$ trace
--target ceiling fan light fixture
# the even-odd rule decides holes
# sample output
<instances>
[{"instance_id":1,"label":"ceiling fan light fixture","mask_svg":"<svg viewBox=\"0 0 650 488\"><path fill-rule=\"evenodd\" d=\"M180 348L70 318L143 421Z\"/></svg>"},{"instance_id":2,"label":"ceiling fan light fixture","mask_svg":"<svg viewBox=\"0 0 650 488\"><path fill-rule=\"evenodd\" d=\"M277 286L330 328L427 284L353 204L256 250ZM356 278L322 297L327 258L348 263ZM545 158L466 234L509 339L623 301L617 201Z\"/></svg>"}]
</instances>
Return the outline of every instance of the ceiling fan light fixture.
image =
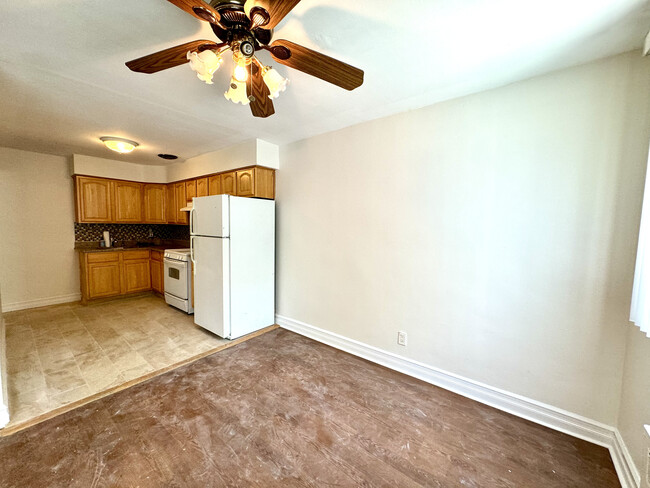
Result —
<instances>
[{"instance_id":1,"label":"ceiling fan light fixture","mask_svg":"<svg viewBox=\"0 0 650 488\"><path fill-rule=\"evenodd\" d=\"M243 105L248 105L250 101L247 94L246 83L239 81L233 77L231 80L230 86L228 91L224 93L225 98L235 103L240 103Z\"/></svg>"},{"instance_id":2,"label":"ceiling fan light fixture","mask_svg":"<svg viewBox=\"0 0 650 488\"><path fill-rule=\"evenodd\" d=\"M126 154L131 152L139 145L137 142L122 138L109 136L104 136L99 138L105 145L105 146L111 150L122 154Z\"/></svg>"},{"instance_id":3,"label":"ceiling fan light fixture","mask_svg":"<svg viewBox=\"0 0 650 488\"><path fill-rule=\"evenodd\" d=\"M269 98L272 99L278 98L279 94L284 91L285 91L289 80L280 75L276 70L270 67L265 67L263 71L263 79L270 91Z\"/></svg>"},{"instance_id":4,"label":"ceiling fan light fixture","mask_svg":"<svg viewBox=\"0 0 650 488\"><path fill-rule=\"evenodd\" d=\"M223 58L212 50L208 49L201 52L187 52L187 59L189 60L191 69L196 72L198 78L208 84L213 84L212 79L214 74L223 63Z\"/></svg>"},{"instance_id":5,"label":"ceiling fan light fixture","mask_svg":"<svg viewBox=\"0 0 650 488\"><path fill-rule=\"evenodd\" d=\"M238 81L241 82L246 82L248 78L248 71L245 67L240 65L236 65L233 72L233 78Z\"/></svg>"}]
</instances>

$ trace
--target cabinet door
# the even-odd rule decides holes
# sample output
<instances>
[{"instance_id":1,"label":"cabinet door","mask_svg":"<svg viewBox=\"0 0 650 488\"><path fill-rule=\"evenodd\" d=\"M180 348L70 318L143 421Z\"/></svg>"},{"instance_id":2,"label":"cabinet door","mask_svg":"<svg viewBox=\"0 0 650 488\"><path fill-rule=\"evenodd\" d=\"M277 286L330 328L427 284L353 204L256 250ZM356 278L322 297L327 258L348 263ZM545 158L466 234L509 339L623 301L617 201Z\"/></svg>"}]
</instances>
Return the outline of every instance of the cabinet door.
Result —
<instances>
[{"instance_id":1,"label":"cabinet door","mask_svg":"<svg viewBox=\"0 0 650 488\"><path fill-rule=\"evenodd\" d=\"M252 168L247 170L241 170L236 172L236 196L254 196L255 192L255 188L254 171Z\"/></svg>"},{"instance_id":2,"label":"cabinet door","mask_svg":"<svg viewBox=\"0 0 650 488\"><path fill-rule=\"evenodd\" d=\"M185 207L187 203L186 192L186 186L185 182L175 183L176 199L176 223L183 224L188 224L188 218L187 213L180 210L181 208Z\"/></svg>"},{"instance_id":3,"label":"cabinet door","mask_svg":"<svg viewBox=\"0 0 650 488\"><path fill-rule=\"evenodd\" d=\"M113 217L113 202L112 181L107 179L78 176L75 177L76 197L76 214L77 222L88 223L104 223L111 222Z\"/></svg>"},{"instance_id":4,"label":"cabinet door","mask_svg":"<svg viewBox=\"0 0 650 488\"><path fill-rule=\"evenodd\" d=\"M142 222L142 209L143 205L142 190L142 184L128 181L114 181L115 195L115 221L126 223L137 223Z\"/></svg>"},{"instance_id":5,"label":"cabinet door","mask_svg":"<svg viewBox=\"0 0 650 488\"><path fill-rule=\"evenodd\" d=\"M88 298L91 299L106 297L121 295L120 273L120 267L119 262L107 262L105 263L89 263L87 267Z\"/></svg>"},{"instance_id":6,"label":"cabinet door","mask_svg":"<svg viewBox=\"0 0 650 488\"><path fill-rule=\"evenodd\" d=\"M209 178L206 177L202 178L198 178L196 181L196 195L197 197L208 196L208 179Z\"/></svg>"},{"instance_id":7,"label":"cabinet door","mask_svg":"<svg viewBox=\"0 0 650 488\"><path fill-rule=\"evenodd\" d=\"M131 293L149 290L151 289L151 277L150 260L148 259L143 259L123 260L124 293Z\"/></svg>"},{"instance_id":8,"label":"cabinet door","mask_svg":"<svg viewBox=\"0 0 650 488\"><path fill-rule=\"evenodd\" d=\"M197 184L196 180L190 180L192 181L187 181L185 182L186 192L186 199L188 203L192 201L193 197L197 196Z\"/></svg>"},{"instance_id":9,"label":"cabinet door","mask_svg":"<svg viewBox=\"0 0 650 488\"><path fill-rule=\"evenodd\" d=\"M175 184L171 183L167 185L166 192L166 217L167 223L174 224L177 220L176 195Z\"/></svg>"},{"instance_id":10,"label":"cabinet door","mask_svg":"<svg viewBox=\"0 0 650 488\"><path fill-rule=\"evenodd\" d=\"M275 170L262 167L254 167L255 191L255 197L269 199L274 199L275 195Z\"/></svg>"},{"instance_id":11,"label":"cabinet door","mask_svg":"<svg viewBox=\"0 0 650 488\"><path fill-rule=\"evenodd\" d=\"M209 177L208 179L208 183L209 195L217 195L222 194L221 175L217 174Z\"/></svg>"},{"instance_id":12,"label":"cabinet door","mask_svg":"<svg viewBox=\"0 0 650 488\"><path fill-rule=\"evenodd\" d=\"M147 223L152 223L159 224L166 223L166 214L165 210L166 204L166 185L158 184L146 184L143 186L144 204L144 221Z\"/></svg>"},{"instance_id":13,"label":"cabinet door","mask_svg":"<svg viewBox=\"0 0 650 488\"><path fill-rule=\"evenodd\" d=\"M236 193L235 176L235 172L225 173L221 174L221 193L224 194L235 195Z\"/></svg>"},{"instance_id":14,"label":"cabinet door","mask_svg":"<svg viewBox=\"0 0 650 488\"><path fill-rule=\"evenodd\" d=\"M160 261L151 260L151 288L155 291L161 294L164 293L163 284L163 263Z\"/></svg>"}]
</instances>

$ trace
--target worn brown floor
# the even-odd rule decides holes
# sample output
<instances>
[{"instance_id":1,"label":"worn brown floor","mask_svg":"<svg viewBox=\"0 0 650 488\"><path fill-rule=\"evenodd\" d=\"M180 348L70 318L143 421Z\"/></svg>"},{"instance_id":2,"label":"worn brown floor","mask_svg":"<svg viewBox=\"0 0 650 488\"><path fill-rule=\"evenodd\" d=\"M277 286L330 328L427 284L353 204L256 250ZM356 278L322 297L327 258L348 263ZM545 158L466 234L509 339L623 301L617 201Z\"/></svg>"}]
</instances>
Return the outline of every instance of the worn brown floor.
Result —
<instances>
[{"instance_id":1,"label":"worn brown floor","mask_svg":"<svg viewBox=\"0 0 650 488\"><path fill-rule=\"evenodd\" d=\"M276 330L55 418L14 435L0 439L0 486L5 487L325 487L333 486L404 487L620 487L607 450L507 414L283 330Z\"/></svg>"}]
</instances>

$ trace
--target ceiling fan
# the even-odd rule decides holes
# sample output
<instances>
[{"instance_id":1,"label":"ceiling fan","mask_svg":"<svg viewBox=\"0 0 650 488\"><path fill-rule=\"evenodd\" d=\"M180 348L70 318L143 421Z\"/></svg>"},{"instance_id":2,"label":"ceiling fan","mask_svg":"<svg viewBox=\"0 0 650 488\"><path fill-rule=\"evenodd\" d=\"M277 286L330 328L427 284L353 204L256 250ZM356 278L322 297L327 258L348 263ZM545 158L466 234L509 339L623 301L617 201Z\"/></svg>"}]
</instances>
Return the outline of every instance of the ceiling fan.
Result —
<instances>
[{"instance_id":1,"label":"ceiling fan","mask_svg":"<svg viewBox=\"0 0 650 488\"><path fill-rule=\"evenodd\" d=\"M267 117L275 113L272 99L285 89L288 81L272 68L261 63L254 54L259 50L268 50L275 61L348 90L353 90L363 83L364 71L320 53L286 40L277 40L271 43L273 30L284 17L298 4L300 0L212 0L209 4L201 0L167 0L181 9L199 19L209 23L220 43L207 40L193 41L127 62L127 67L135 72L154 73L189 62L191 67L202 81L212 85L212 75L223 63L222 53L231 50L235 66L230 85L224 97L236 103L249 104L253 115L257 117Z\"/></svg>"}]
</instances>

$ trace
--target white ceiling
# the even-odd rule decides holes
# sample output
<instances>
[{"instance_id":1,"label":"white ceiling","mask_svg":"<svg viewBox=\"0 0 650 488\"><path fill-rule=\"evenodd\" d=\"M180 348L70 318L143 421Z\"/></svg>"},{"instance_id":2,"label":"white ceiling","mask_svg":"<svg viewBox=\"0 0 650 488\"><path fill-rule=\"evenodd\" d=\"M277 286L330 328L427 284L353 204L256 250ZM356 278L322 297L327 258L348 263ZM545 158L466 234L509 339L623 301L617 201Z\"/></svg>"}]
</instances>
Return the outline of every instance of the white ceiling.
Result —
<instances>
[{"instance_id":1,"label":"white ceiling","mask_svg":"<svg viewBox=\"0 0 650 488\"><path fill-rule=\"evenodd\" d=\"M160 152L174 153L185 159L257 137L278 145L399 112L514 82L536 75L641 47L650 25L650 4L644 0L547 0L543 2L509 0L303 0L278 27L273 39L289 39L365 70L365 84L351 93L275 63L275 67L292 82L275 102L276 114L266 120L253 118L248 107L233 104L222 97L229 80L229 69L219 70L212 86L200 82L186 65L151 75L133 73L123 65L126 61L195 39L215 39L210 27L164 0L0 0L0 146L64 155L78 153L102 157L115 157L97 141L100 135L116 135L140 141L142 147L124 159L138 163L165 164L155 156ZM265 51L258 57L274 65Z\"/></svg>"}]
</instances>

